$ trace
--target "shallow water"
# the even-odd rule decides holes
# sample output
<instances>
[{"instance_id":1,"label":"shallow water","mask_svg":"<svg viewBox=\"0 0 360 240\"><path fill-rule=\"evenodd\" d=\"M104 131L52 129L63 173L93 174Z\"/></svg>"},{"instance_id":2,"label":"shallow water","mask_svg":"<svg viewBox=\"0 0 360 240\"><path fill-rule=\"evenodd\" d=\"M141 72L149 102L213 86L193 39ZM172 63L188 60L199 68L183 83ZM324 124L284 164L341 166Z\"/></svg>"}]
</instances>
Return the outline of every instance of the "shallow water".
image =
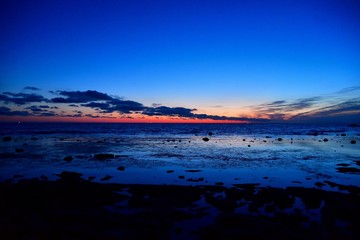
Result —
<instances>
[{"instance_id":1,"label":"shallow water","mask_svg":"<svg viewBox=\"0 0 360 240\"><path fill-rule=\"evenodd\" d=\"M33 123L7 124L1 123L1 136L11 136L12 141L1 141L0 180L13 178L15 174L19 178L39 177L43 175L50 179L58 179L54 174L64 171L73 171L83 173L84 177L95 176L94 181L102 182L101 178L107 175L112 177L106 182L129 183L194 185L205 184L221 184L228 186L238 183L258 183L262 186L282 187L291 186L315 187L314 183L328 180L339 184L360 186L360 172L345 173L337 171L338 164L349 164L344 167L359 169L360 153L360 128L337 125L262 124L109 124ZM95 160L94 155L100 153L114 153L115 158L104 160ZM63 160L67 155L74 158L70 163ZM125 167L124 171L117 170L119 166ZM203 141L204 136L210 138L208 142ZM322 189L331 189L326 184ZM350 140L355 140L357 144L351 144ZM196 172L186 172L189 170L201 170Z\"/></svg>"}]
</instances>

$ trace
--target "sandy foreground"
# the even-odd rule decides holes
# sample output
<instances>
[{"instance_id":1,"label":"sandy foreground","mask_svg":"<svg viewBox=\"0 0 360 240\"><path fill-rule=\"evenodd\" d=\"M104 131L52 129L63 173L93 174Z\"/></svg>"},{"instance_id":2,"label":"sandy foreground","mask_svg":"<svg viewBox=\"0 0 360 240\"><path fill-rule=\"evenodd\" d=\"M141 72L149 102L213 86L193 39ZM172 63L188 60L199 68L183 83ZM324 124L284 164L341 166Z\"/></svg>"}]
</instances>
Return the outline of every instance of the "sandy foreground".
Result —
<instances>
[{"instance_id":1,"label":"sandy foreground","mask_svg":"<svg viewBox=\"0 0 360 240\"><path fill-rule=\"evenodd\" d=\"M9 135L2 136L0 156L0 239L7 239L360 239L360 155L359 148L360 136L358 131L342 132L305 133L300 135L268 134L222 134L218 132L211 134L206 131L189 135L187 127L185 133L133 134L46 133Z\"/></svg>"},{"instance_id":2,"label":"sandy foreground","mask_svg":"<svg viewBox=\"0 0 360 240\"><path fill-rule=\"evenodd\" d=\"M97 183L82 179L82 174L73 172L63 172L58 175L58 181L49 181L45 179L24 179L17 181L8 180L0 183L0 235L8 239L276 239L360 239L360 188L355 186L347 186L329 182L324 183L341 192L323 190L314 188L294 187L280 188L260 187L256 184L235 184L231 187L205 185L189 186Z\"/></svg>"}]
</instances>

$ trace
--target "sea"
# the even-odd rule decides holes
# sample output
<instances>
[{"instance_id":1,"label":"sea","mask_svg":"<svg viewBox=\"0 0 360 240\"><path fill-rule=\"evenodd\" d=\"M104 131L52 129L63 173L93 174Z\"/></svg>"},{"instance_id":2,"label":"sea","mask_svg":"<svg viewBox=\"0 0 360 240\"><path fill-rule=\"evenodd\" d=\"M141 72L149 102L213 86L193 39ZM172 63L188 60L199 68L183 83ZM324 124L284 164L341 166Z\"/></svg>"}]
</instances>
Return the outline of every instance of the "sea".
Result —
<instances>
[{"instance_id":1,"label":"sea","mask_svg":"<svg viewBox=\"0 0 360 240\"><path fill-rule=\"evenodd\" d=\"M205 124L106 123L0 123L0 181L15 181L25 178L36 178L44 180L56 180L62 171L81 173L83 178L96 182L135 184L198 185L220 185L229 186L240 183L255 183L261 186L282 187L293 186L316 187L332 190L330 185L319 184L327 180L338 184L360 186L360 127L354 126L331 124Z\"/></svg>"}]
</instances>

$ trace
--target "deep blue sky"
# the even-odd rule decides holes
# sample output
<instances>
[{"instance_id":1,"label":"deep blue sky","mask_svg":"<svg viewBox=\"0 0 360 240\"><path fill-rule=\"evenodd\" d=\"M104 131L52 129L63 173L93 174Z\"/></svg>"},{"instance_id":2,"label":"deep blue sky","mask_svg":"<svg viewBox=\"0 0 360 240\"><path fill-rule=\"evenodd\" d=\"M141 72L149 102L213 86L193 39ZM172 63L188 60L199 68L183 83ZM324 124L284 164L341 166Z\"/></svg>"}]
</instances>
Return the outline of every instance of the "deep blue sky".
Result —
<instances>
[{"instance_id":1,"label":"deep blue sky","mask_svg":"<svg viewBox=\"0 0 360 240\"><path fill-rule=\"evenodd\" d=\"M245 107L283 100L290 101L335 93L343 88L360 86L360 1L334 0L284 1L154 1L54 1L50 0L34 1L1 0L0 11L0 74L2 91L19 92L26 86L34 86L44 91L55 90L79 91L94 90L140 102L148 106L155 103L173 107L178 106L196 108L205 113L236 116L248 113Z\"/></svg>"}]
</instances>

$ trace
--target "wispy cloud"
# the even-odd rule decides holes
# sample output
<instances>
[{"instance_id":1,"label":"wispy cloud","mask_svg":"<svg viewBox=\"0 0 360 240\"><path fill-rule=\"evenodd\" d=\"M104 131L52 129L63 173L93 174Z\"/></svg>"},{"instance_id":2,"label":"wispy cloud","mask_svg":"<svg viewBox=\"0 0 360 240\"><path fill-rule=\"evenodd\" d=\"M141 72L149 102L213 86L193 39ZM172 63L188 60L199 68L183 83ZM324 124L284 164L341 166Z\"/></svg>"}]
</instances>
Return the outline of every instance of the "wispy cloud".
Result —
<instances>
[{"instance_id":1,"label":"wispy cloud","mask_svg":"<svg viewBox=\"0 0 360 240\"><path fill-rule=\"evenodd\" d=\"M360 96L360 87L354 87L345 88L335 93L322 96L317 96L306 98L302 98L290 101L291 100L280 100L248 107L248 109L256 115L275 120L287 120L292 121L324 119L326 118L331 119L336 116L338 120L341 116L348 119L350 114L355 116L350 119L357 119L356 116L360 116L360 98L355 96Z\"/></svg>"},{"instance_id":2,"label":"wispy cloud","mask_svg":"<svg viewBox=\"0 0 360 240\"><path fill-rule=\"evenodd\" d=\"M41 89L34 87L28 86L23 88L25 89L23 90L30 90L34 91L38 91Z\"/></svg>"}]
</instances>

